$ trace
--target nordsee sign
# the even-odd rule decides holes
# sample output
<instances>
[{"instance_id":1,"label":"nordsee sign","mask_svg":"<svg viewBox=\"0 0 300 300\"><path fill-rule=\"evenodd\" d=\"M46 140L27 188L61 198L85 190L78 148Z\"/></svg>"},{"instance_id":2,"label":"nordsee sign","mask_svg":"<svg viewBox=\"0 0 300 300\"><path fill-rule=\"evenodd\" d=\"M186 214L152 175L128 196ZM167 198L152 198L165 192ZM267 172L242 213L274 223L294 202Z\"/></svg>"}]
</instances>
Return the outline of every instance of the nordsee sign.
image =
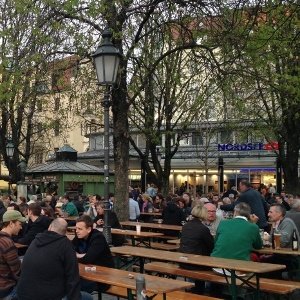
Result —
<instances>
[{"instance_id":1,"label":"nordsee sign","mask_svg":"<svg viewBox=\"0 0 300 300\"><path fill-rule=\"evenodd\" d=\"M225 144L218 144L218 151L250 151L261 150L265 150L265 145L261 142L257 142L253 143L249 143L233 144L229 143Z\"/></svg>"}]
</instances>

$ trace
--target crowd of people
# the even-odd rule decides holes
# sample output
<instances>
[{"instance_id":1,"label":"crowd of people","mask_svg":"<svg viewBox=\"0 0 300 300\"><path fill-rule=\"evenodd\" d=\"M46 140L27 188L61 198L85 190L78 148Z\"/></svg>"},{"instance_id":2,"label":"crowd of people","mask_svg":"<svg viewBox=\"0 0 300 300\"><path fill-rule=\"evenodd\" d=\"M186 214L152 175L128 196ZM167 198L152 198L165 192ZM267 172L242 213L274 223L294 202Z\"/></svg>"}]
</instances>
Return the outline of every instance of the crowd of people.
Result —
<instances>
[{"instance_id":1,"label":"crowd of people","mask_svg":"<svg viewBox=\"0 0 300 300\"><path fill-rule=\"evenodd\" d=\"M67 195L58 198L48 195L41 201L34 197L28 203L24 197L15 202L8 196L3 196L0 202L0 219L1 223L0 240L0 298L25 300L46 299L91 299L91 291L105 291L109 286L79 279L78 262L80 263L114 267L114 262L108 245L101 231L95 230L104 226L104 203L99 195L92 195L84 199L71 200ZM281 248L291 248L292 238L295 233L299 239L300 213L300 199L284 193L278 194L262 186L260 190L253 189L248 181L242 180L239 184L239 193L234 186L222 195L212 194L193 197L185 190L181 195L170 194L166 197L159 193L154 185L150 185L144 194L137 189L130 189L128 202L129 210L128 220L132 221L153 222L153 215L143 213L160 212L162 224L183 225L180 243L180 252L218 257L286 264L285 273L292 279L294 270L298 268L297 259L284 255L254 255L252 251L270 243L275 230L281 233ZM115 202L114 195L110 194L109 203L110 207L108 221L111 228L122 228L114 210ZM67 225L76 225L76 236L70 242L66 236ZM122 235L113 235L112 245L117 246L124 244L125 240ZM204 293L205 282L196 281L193 291L197 293ZM276 272L265 276L282 277L282 272ZM166 235L176 235L177 231L165 230ZM190 264L182 264L181 268L191 268ZM28 246L17 249L16 243ZM71 220L66 217L76 217Z\"/></svg>"}]
</instances>

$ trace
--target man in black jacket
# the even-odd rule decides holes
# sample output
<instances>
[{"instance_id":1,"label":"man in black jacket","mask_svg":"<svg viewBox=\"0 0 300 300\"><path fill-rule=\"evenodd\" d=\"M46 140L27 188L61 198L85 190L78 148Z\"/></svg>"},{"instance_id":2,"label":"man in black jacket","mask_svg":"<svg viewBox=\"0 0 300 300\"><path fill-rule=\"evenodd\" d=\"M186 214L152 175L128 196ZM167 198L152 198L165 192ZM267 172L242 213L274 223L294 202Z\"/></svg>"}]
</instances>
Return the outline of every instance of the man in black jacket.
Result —
<instances>
[{"instance_id":1,"label":"man in black jacket","mask_svg":"<svg viewBox=\"0 0 300 300\"><path fill-rule=\"evenodd\" d=\"M26 253L22 262L21 275L18 285L17 290L19 300L61 300L65 296L69 299L75 300L86 299L92 299L91 295L80 296L80 280L77 259L71 243L66 236L67 222L61 218L56 218L51 224L46 232L38 234L35 239L31 244Z\"/></svg>"},{"instance_id":2,"label":"man in black jacket","mask_svg":"<svg viewBox=\"0 0 300 300\"><path fill-rule=\"evenodd\" d=\"M251 210L251 214L250 218L257 217L258 217L257 226L258 224L259 228L266 229L268 228L268 225L263 201L264 201L260 193L252 188L250 183L246 180L241 180L239 186L241 193L241 194L238 199L238 200L231 204L225 205L221 205L220 209L226 211L233 211L235 206L239 203L244 202L248 204L250 206Z\"/></svg>"},{"instance_id":3,"label":"man in black jacket","mask_svg":"<svg viewBox=\"0 0 300 300\"><path fill-rule=\"evenodd\" d=\"M36 203L30 203L28 207L28 214L29 220L25 227L23 231L24 232L22 237L17 240L17 242L22 244L29 245L34 240L35 236L39 233L41 233L47 230L51 222L51 221L47 216L41 215L41 208L40 204Z\"/></svg>"},{"instance_id":4,"label":"man in black jacket","mask_svg":"<svg viewBox=\"0 0 300 300\"><path fill-rule=\"evenodd\" d=\"M76 220L76 235L72 242L79 262L84 264L88 264L109 267L114 267L113 258L108 244L104 236L101 232L96 229L93 229L93 221L89 215L83 215ZM109 288L109 285L103 284L97 284L97 283L85 280L81 280L81 288L82 290L90 293L95 290L103 292Z\"/></svg>"}]
</instances>

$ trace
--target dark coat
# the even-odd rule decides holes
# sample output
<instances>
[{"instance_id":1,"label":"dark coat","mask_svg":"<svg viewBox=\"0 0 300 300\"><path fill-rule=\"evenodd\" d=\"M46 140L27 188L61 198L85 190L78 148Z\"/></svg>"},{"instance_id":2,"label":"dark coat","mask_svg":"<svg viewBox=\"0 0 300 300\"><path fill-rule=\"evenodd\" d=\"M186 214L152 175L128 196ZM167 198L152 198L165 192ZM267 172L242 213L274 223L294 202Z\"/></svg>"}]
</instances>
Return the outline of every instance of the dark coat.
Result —
<instances>
[{"instance_id":1,"label":"dark coat","mask_svg":"<svg viewBox=\"0 0 300 300\"><path fill-rule=\"evenodd\" d=\"M109 247L103 234L96 229L92 229L91 233L86 240L80 239L76 236L72 241L73 246L76 252L81 254L86 253L82 258L78 258L78 262L85 264L89 264L102 266L109 267L114 267L113 258Z\"/></svg>"},{"instance_id":2,"label":"dark coat","mask_svg":"<svg viewBox=\"0 0 300 300\"><path fill-rule=\"evenodd\" d=\"M180 252L188 253L193 254L209 256L213 250L214 244L214 239L209 230L200 220L195 218L184 225L182 229L180 244Z\"/></svg>"},{"instance_id":3,"label":"dark coat","mask_svg":"<svg viewBox=\"0 0 300 300\"><path fill-rule=\"evenodd\" d=\"M241 194L239 198L234 203L226 205L221 205L220 209L222 210L229 211L233 211L235 205L241 202L245 202L249 205L251 209L251 213L255 214L259 219L257 223L260 229L261 228L266 228L268 225L263 202L264 200L259 192L251 188L249 188L249 189L242 193Z\"/></svg>"},{"instance_id":4,"label":"dark coat","mask_svg":"<svg viewBox=\"0 0 300 300\"><path fill-rule=\"evenodd\" d=\"M22 244L29 245L34 239L38 233L41 233L47 230L51 222L51 220L47 217L43 215L40 215L33 223L30 219L27 224L23 230L23 236L17 240L17 242Z\"/></svg>"},{"instance_id":5,"label":"dark coat","mask_svg":"<svg viewBox=\"0 0 300 300\"><path fill-rule=\"evenodd\" d=\"M108 222L110 227L113 228L121 229L122 228L117 217L116 213L112 211L109 211L109 213ZM115 246L120 246L124 244L125 243L125 239L123 235L112 235L112 244ZM100 219L103 219L104 221L104 214L100 215L98 213L94 220L94 224L95 223ZM97 227L102 228L103 228L103 224L102 226L97 225Z\"/></svg>"},{"instance_id":6,"label":"dark coat","mask_svg":"<svg viewBox=\"0 0 300 300\"><path fill-rule=\"evenodd\" d=\"M19 300L61 300L65 295L69 299L76 300L80 300L80 280L77 259L71 243L66 236L57 234L57 233L50 231L38 234L27 250L22 263L21 274L17 289Z\"/></svg>"},{"instance_id":7,"label":"dark coat","mask_svg":"<svg viewBox=\"0 0 300 300\"><path fill-rule=\"evenodd\" d=\"M186 221L186 218L183 211L172 201L169 201L167 204L166 208L162 211L162 214L163 224L175 225L179 225L180 227L182 221ZM168 235L175 236L179 233L173 230L165 230L163 234Z\"/></svg>"},{"instance_id":8,"label":"dark coat","mask_svg":"<svg viewBox=\"0 0 300 300\"><path fill-rule=\"evenodd\" d=\"M0 201L0 222L2 222L3 215L6 211L6 209L2 201Z\"/></svg>"},{"instance_id":9,"label":"dark coat","mask_svg":"<svg viewBox=\"0 0 300 300\"><path fill-rule=\"evenodd\" d=\"M180 243L180 252L193 254L209 256L213 250L214 244L214 239L209 230L200 220L196 218L186 223L183 227L182 231ZM193 266L186 264L180 264L180 266L186 269L206 269L198 266Z\"/></svg>"}]
</instances>

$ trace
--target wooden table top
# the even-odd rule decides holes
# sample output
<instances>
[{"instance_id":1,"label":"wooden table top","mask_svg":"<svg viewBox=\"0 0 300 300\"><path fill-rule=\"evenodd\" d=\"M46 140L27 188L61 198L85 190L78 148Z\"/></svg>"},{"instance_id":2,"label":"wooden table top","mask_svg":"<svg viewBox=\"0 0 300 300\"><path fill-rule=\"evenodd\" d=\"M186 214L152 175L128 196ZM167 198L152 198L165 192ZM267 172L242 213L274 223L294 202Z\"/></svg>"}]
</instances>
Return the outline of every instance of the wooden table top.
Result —
<instances>
[{"instance_id":1,"label":"wooden table top","mask_svg":"<svg viewBox=\"0 0 300 300\"><path fill-rule=\"evenodd\" d=\"M141 231L138 235L137 232L134 230L125 230L121 229L111 228L111 232L112 234L121 235L133 236L138 237L149 238L154 237L163 236L163 233L151 232L145 232ZM75 226L72 226L68 227L68 230L75 232L76 228ZM67 235L72 235L68 233ZM100 229L99 231L101 231Z\"/></svg>"},{"instance_id":2,"label":"wooden table top","mask_svg":"<svg viewBox=\"0 0 300 300\"><path fill-rule=\"evenodd\" d=\"M291 255L295 255L300 256L300 251L293 251L292 249L288 248L273 249L270 247L266 247L264 248L256 250L258 249L256 249L252 251L262 254L280 254Z\"/></svg>"},{"instance_id":3,"label":"wooden table top","mask_svg":"<svg viewBox=\"0 0 300 300\"><path fill-rule=\"evenodd\" d=\"M128 230L112 228L111 231L112 234L125 235L139 237L143 237L148 238L161 236L165 235L163 233L153 232L147 232L141 231L138 235L136 231L137 230Z\"/></svg>"},{"instance_id":4,"label":"wooden table top","mask_svg":"<svg viewBox=\"0 0 300 300\"><path fill-rule=\"evenodd\" d=\"M136 226L137 224L141 225L141 228L146 228L166 230L173 230L180 231L182 230L182 226L165 224L150 223L138 222L128 221L124 221L119 223L123 226Z\"/></svg>"},{"instance_id":5,"label":"wooden table top","mask_svg":"<svg viewBox=\"0 0 300 300\"><path fill-rule=\"evenodd\" d=\"M80 217L78 216L69 216L67 217L62 217L64 220L69 221L75 221Z\"/></svg>"},{"instance_id":6,"label":"wooden table top","mask_svg":"<svg viewBox=\"0 0 300 300\"><path fill-rule=\"evenodd\" d=\"M256 262L231 259L220 258L190 254L178 252L174 252L144 248L128 246L123 246L121 247L112 247L111 252L115 254L128 255L139 257L152 258L157 260L177 262L178 263L185 263L194 265L205 266L215 268L221 268L243 272L262 273L270 272L285 269L285 265L278 265L267 263L260 263Z\"/></svg>"},{"instance_id":7,"label":"wooden table top","mask_svg":"<svg viewBox=\"0 0 300 300\"><path fill-rule=\"evenodd\" d=\"M17 248L19 249L20 248L27 248L28 246L28 245L17 243L16 242L14 243L16 247Z\"/></svg>"},{"instance_id":8,"label":"wooden table top","mask_svg":"<svg viewBox=\"0 0 300 300\"><path fill-rule=\"evenodd\" d=\"M141 212L140 215L145 215L158 216L162 216L162 213L160 212Z\"/></svg>"},{"instance_id":9,"label":"wooden table top","mask_svg":"<svg viewBox=\"0 0 300 300\"><path fill-rule=\"evenodd\" d=\"M96 266L96 271L86 271L85 269L86 265L79 264L79 268L80 276L85 279L102 283L104 283L120 287L124 287L132 290L136 290L136 282L135 277L140 273L131 272L123 270L116 269L99 266ZM157 294L162 293L166 293L187 288L191 287L195 284L189 282L178 280L164 278L156 276L143 274L145 278L146 286L146 291L148 292Z\"/></svg>"},{"instance_id":10,"label":"wooden table top","mask_svg":"<svg viewBox=\"0 0 300 300\"><path fill-rule=\"evenodd\" d=\"M179 245L180 243L180 239L171 239L166 241L168 242L167 243Z\"/></svg>"}]
</instances>

